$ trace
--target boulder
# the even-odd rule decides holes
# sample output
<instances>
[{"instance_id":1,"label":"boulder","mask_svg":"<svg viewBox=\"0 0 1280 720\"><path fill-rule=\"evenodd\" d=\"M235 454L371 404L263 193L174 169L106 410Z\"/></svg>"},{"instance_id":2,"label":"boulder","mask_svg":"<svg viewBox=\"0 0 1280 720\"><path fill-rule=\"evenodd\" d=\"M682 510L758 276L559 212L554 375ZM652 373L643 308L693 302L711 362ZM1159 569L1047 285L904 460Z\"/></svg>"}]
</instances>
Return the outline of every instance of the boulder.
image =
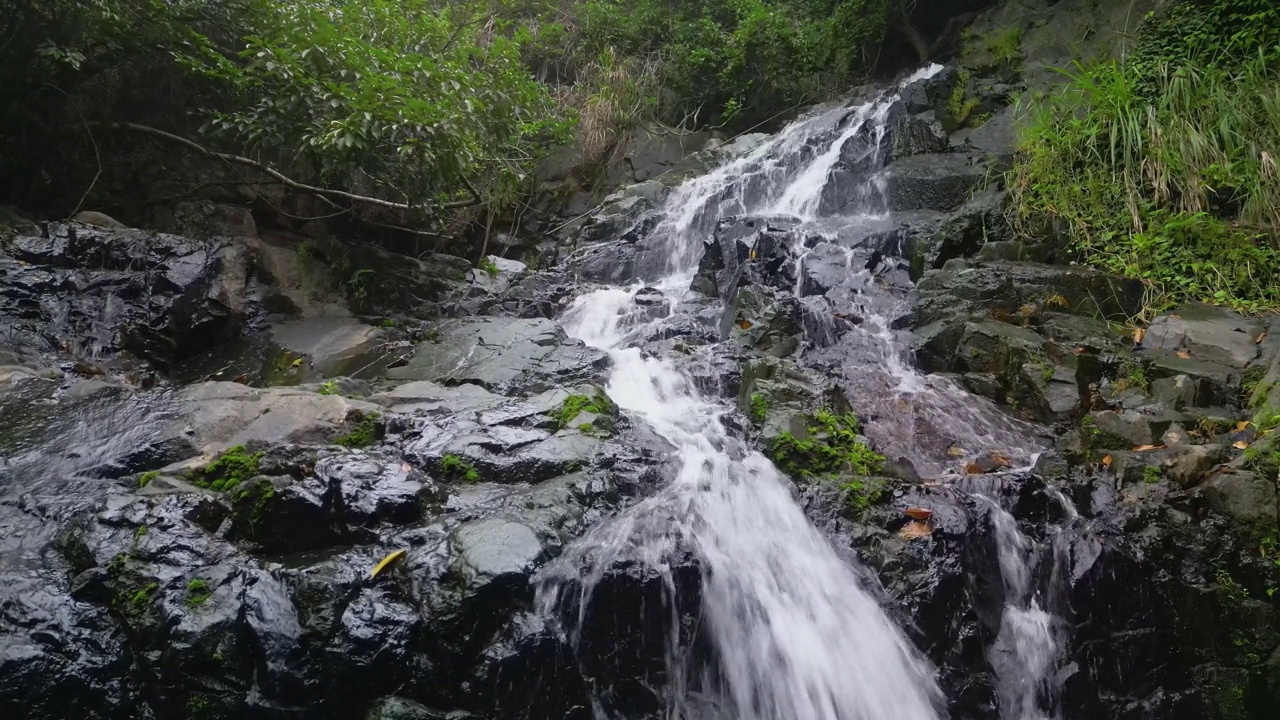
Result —
<instances>
[{"instance_id":1,"label":"boulder","mask_svg":"<svg viewBox=\"0 0 1280 720\"><path fill-rule=\"evenodd\" d=\"M969 199L971 191L985 179L988 171L983 165L973 163L968 157L958 154L922 154L899 159L887 167L887 195L888 209L892 211L926 210L951 211L961 207Z\"/></svg>"},{"instance_id":2,"label":"boulder","mask_svg":"<svg viewBox=\"0 0 1280 720\"><path fill-rule=\"evenodd\" d=\"M474 383L497 393L540 392L555 386L589 381L600 376L609 363L604 352L588 347L580 341L569 339L555 322L546 319L477 318L445 321L433 327L430 338L417 344L412 356L404 366L388 370L387 377L400 381L428 380L448 384Z\"/></svg>"}]
</instances>

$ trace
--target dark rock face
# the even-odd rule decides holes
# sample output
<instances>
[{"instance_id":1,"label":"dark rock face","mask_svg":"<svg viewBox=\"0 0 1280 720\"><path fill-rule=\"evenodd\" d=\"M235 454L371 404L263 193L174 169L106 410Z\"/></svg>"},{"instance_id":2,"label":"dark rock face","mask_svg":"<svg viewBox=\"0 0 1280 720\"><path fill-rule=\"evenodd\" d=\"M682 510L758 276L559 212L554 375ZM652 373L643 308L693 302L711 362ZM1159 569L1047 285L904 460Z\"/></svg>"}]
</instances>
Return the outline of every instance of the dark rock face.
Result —
<instances>
[{"instance_id":1,"label":"dark rock face","mask_svg":"<svg viewBox=\"0 0 1280 720\"><path fill-rule=\"evenodd\" d=\"M78 358L112 357L124 351L163 367L242 334L262 312L255 304L256 286L249 255L243 245L227 240L198 242L172 235L85 225L48 223L38 234L21 234L0 240L0 316L10 362L35 356L66 353ZM73 345L63 346L63 339L75 338Z\"/></svg>"}]
</instances>

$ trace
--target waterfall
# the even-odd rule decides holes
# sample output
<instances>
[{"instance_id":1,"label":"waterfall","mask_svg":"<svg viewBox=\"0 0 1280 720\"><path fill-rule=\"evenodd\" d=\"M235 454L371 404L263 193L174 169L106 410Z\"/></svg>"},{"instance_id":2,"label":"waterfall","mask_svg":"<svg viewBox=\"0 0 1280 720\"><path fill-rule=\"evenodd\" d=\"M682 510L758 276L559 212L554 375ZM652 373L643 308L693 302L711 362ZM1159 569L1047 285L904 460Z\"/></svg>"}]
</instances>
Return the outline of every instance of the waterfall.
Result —
<instances>
[{"instance_id":1,"label":"waterfall","mask_svg":"<svg viewBox=\"0 0 1280 720\"><path fill-rule=\"evenodd\" d=\"M791 485L767 459L725 429L730 408L700 393L685 370L706 347L687 357L654 356L638 347L647 330L681 311L705 241L723 216L787 214L834 238L830 228L885 221L883 174L870 171L840 218L821 218L822 194L837 161L855 152L878 171L889 111L898 98L891 90L855 107L828 108L796 121L756 149L674 189L662 209L662 219L644 241L668 257L665 273L644 283L599 289L579 296L560 319L569 334L609 353L614 364L606 390L624 412L651 427L675 448L676 476L663 490L597 526L544 569L539 580L539 606L548 617L576 607L579 623L592 602L592 592L608 569L622 563L638 564L661 576L668 596L678 593L670 558L690 551L701 572L701 619L711 646L709 668L694 668L682 644L674 602L668 597L667 671L658 692L666 697L665 717L689 720L934 720L945 714L933 670L879 606L867 571L836 551L827 537L812 525L794 499ZM890 327L888 311L872 314L860 333L878 355L877 371L890 377L888 396L924 395L941 416L954 412L957 432L977 451L992 432L990 422L970 409L976 401L955 387L923 377L911 367L904 343ZM634 298L645 286L661 290L669 301L666 317L654 319L652 306L640 307ZM934 65L907 79L899 88L938 71ZM850 276L873 282L868 270L850 267ZM995 441L1012 441L1020 427L1009 427ZM597 697L596 717L617 717L606 710Z\"/></svg>"}]
</instances>

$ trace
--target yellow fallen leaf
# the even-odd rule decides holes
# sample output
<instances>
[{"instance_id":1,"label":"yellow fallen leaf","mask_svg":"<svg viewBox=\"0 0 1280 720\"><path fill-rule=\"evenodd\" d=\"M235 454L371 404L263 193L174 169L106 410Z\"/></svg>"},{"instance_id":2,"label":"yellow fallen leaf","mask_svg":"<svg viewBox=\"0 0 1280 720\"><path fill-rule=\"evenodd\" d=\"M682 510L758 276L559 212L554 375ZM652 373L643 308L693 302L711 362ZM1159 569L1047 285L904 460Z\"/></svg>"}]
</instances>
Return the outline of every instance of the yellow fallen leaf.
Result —
<instances>
[{"instance_id":1,"label":"yellow fallen leaf","mask_svg":"<svg viewBox=\"0 0 1280 720\"><path fill-rule=\"evenodd\" d=\"M1249 443L1243 440L1233 443L1233 447L1241 450L1245 449L1249 447Z\"/></svg>"},{"instance_id":2,"label":"yellow fallen leaf","mask_svg":"<svg viewBox=\"0 0 1280 720\"><path fill-rule=\"evenodd\" d=\"M1111 455L1106 455L1101 459L1101 464L1105 467L1109 468L1113 464L1113 459Z\"/></svg>"},{"instance_id":3,"label":"yellow fallen leaf","mask_svg":"<svg viewBox=\"0 0 1280 720\"><path fill-rule=\"evenodd\" d=\"M1253 424L1249 421L1239 421L1236 425L1236 431L1243 431Z\"/></svg>"},{"instance_id":4,"label":"yellow fallen leaf","mask_svg":"<svg viewBox=\"0 0 1280 720\"><path fill-rule=\"evenodd\" d=\"M1268 333L1262 331L1255 339L1255 344L1261 344L1267 337Z\"/></svg>"},{"instance_id":5,"label":"yellow fallen leaf","mask_svg":"<svg viewBox=\"0 0 1280 720\"><path fill-rule=\"evenodd\" d=\"M375 578L390 565L401 558L406 555L406 550L402 549L393 552L387 555L372 568L370 578Z\"/></svg>"},{"instance_id":6,"label":"yellow fallen leaf","mask_svg":"<svg viewBox=\"0 0 1280 720\"><path fill-rule=\"evenodd\" d=\"M967 453L964 449L952 443L946 450L946 454L951 457L962 457Z\"/></svg>"},{"instance_id":7,"label":"yellow fallen leaf","mask_svg":"<svg viewBox=\"0 0 1280 720\"><path fill-rule=\"evenodd\" d=\"M934 529L931 524L923 522L911 521L904 526L898 533L899 537L910 540L925 538L930 536Z\"/></svg>"},{"instance_id":8,"label":"yellow fallen leaf","mask_svg":"<svg viewBox=\"0 0 1280 720\"><path fill-rule=\"evenodd\" d=\"M1141 344L1145 337L1146 329L1138 328L1133 331L1132 337L1134 344Z\"/></svg>"},{"instance_id":9,"label":"yellow fallen leaf","mask_svg":"<svg viewBox=\"0 0 1280 720\"><path fill-rule=\"evenodd\" d=\"M1164 445L1142 445L1134 447L1132 451L1141 452L1150 451L1152 450L1163 449Z\"/></svg>"},{"instance_id":10,"label":"yellow fallen leaf","mask_svg":"<svg viewBox=\"0 0 1280 720\"><path fill-rule=\"evenodd\" d=\"M304 363L304 358L299 357L292 362L292 367L299 367Z\"/></svg>"},{"instance_id":11,"label":"yellow fallen leaf","mask_svg":"<svg viewBox=\"0 0 1280 720\"><path fill-rule=\"evenodd\" d=\"M758 255L757 251L754 247L750 252L750 259L753 260L757 259Z\"/></svg>"},{"instance_id":12,"label":"yellow fallen leaf","mask_svg":"<svg viewBox=\"0 0 1280 720\"><path fill-rule=\"evenodd\" d=\"M1178 357L1184 359L1190 359L1192 356L1190 352L1186 351L1178 351L1174 354Z\"/></svg>"}]
</instances>

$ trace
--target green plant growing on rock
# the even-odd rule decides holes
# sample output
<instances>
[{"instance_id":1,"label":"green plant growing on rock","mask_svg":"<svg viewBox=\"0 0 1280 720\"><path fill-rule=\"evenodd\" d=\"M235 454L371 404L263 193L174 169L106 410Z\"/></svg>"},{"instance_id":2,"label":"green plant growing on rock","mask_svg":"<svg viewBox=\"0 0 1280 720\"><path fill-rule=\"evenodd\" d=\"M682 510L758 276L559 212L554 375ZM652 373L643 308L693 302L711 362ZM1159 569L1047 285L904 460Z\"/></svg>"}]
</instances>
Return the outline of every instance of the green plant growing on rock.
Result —
<instances>
[{"instance_id":1,"label":"green plant growing on rock","mask_svg":"<svg viewBox=\"0 0 1280 720\"><path fill-rule=\"evenodd\" d=\"M969 70L963 70L957 75L956 82L948 99L947 112L953 127L958 128L964 127L980 104L980 100L969 95L969 88L972 78Z\"/></svg>"},{"instance_id":2,"label":"green plant growing on rock","mask_svg":"<svg viewBox=\"0 0 1280 720\"><path fill-rule=\"evenodd\" d=\"M478 262L478 268L487 274L492 279L496 278L500 275L500 270L495 261L489 256L485 256Z\"/></svg>"},{"instance_id":3,"label":"green plant growing on rock","mask_svg":"<svg viewBox=\"0 0 1280 720\"><path fill-rule=\"evenodd\" d=\"M351 449L358 449L370 447L377 442L381 428L380 417L377 413L369 412L358 413L350 431L334 440L334 444Z\"/></svg>"},{"instance_id":4,"label":"green plant growing on rock","mask_svg":"<svg viewBox=\"0 0 1280 720\"><path fill-rule=\"evenodd\" d=\"M993 60L999 64L1013 64L1020 56L1022 42L1025 32L1023 27L1015 25L1010 25L994 31L990 34L984 47L991 55Z\"/></svg>"},{"instance_id":5,"label":"green plant growing on rock","mask_svg":"<svg viewBox=\"0 0 1280 720\"><path fill-rule=\"evenodd\" d=\"M259 464L265 453L250 453L244 445L237 445L228 449L205 467L188 471L187 479L197 486L219 492L231 490L258 474Z\"/></svg>"},{"instance_id":6,"label":"green plant growing on rock","mask_svg":"<svg viewBox=\"0 0 1280 720\"><path fill-rule=\"evenodd\" d=\"M191 579L187 585L187 596L184 603L189 607L194 608L204 603L212 595L212 590L206 580L198 577Z\"/></svg>"},{"instance_id":7,"label":"green plant growing on rock","mask_svg":"<svg viewBox=\"0 0 1280 720\"><path fill-rule=\"evenodd\" d=\"M782 472L797 480L826 480L839 481L845 477L863 478L882 472L884 459L860 439L858 418L850 413L841 415L825 410L820 410L813 415L805 438L799 438L790 432L783 432L770 441L766 451ZM864 489L871 489L864 484Z\"/></svg>"},{"instance_id":8,"label":"green plant growing on rock","mask_svg":"<svg viewBox=\"0 0 1280 720\"><path fill-rule=\"evenodd\" d=\"M477 484L480 480L480 474L474 466L457 455L447 454L440 459L440 471L444 479L448 481L469 484Z\"/></svg>"},{"instance_id":9,"label":"green plant growing on rock","mask_svg":"<svg viewBox=\"0 0 1280 720\"><path fill-rule=\"evenodd\" d=\"M334 396L339 394L339 386L337 382L333 380L329 380L322 383L319 388L318 393L325 396Z\"/></svg>"},{"instance_id":10,"label":"green plant growing on rock","mask_svg":"<svg viewBox=\"0 0 1280 720\"><path fill-rule=\"evenodd\" d=\"M129 603L134 610L141 610L151 605L159 589L159 582L150 582L137 590L130 596Z\"/></svg>"},{"instance_id":11,"label":"green plant growing on rock","mask_svg":"<svg viewBox=\"0 0 1280 720\"><path fill-rule=\"evenodd\" d=\"M135 530L133 534L133 539L136 544L139 541L148 534L148 529L146 525L139 525Z\"/></svg>"},{"instance_id":12,"label":"green plant growing on rock","mask_svg":"<svg viewBox=\"0 0 1280 720\"><path fill-rule=\"evenodd\" d=\"M147 471L139 475L137 479L137 487L140 489L149 485L154 479L160 475L160 471Z\"/></svg>"},{"instance_id":13,"label":"green plant growing on rock","mask_svg":"<svg viewBox=\"0 0 1280 720\"><path fill-rule=\"evenodd\" d=\"M260 478L245 483L234 492L232 507L232 517L234 523L247 538L254 538L260 532L277 492L271 481L265 478Z\"/></svg>"},{"instance_id":14,"label":"green plant growing on rock","mask_svg":"<svg viewBox=\"0 0 1280 720\"><path fill-rule=\"evenodd\" d=\"M592 395L572 394L563 401L560 407L548 414L559 429L567 427L582 413L591 413L597 416L597 421L606 423L606 427L601 427L601 431L612 432L612 417L617 411L617 407L602 389L596 388Z\"/></svg>"},{"instance_id":15,"label":"green plant growing on rock","mask_svg":"<svg viewBox=\"0 0 1280 720\"><path fill-rule=\"evenodd\" d=\"M1144 467L1143 474L1143 482L1149 484L1158 484L1161 480L1163 476L1162 470L1157 466L1151 466L1149 465Z\"/></svg>"},{"instance_id":16,"label":"green plant growing on rock","mask_svg":"<svg viewBox=\"0 0 1280 720\"><path fill-rule=\"evenodd\" d=\"M757 392L751 395L749 401L749 418L758 425L763 424L767 418L768 404L768 399L762 394Z\"/></svg>"}]
</instances>

